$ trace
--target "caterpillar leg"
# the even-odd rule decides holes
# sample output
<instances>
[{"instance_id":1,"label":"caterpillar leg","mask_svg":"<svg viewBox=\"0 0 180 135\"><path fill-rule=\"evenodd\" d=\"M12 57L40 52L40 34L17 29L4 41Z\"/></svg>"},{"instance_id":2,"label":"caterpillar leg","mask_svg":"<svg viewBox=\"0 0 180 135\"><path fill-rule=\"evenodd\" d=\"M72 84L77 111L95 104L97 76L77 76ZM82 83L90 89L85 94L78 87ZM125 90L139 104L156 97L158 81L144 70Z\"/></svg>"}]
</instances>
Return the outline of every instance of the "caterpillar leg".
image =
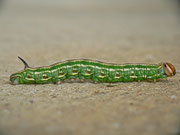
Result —
<instances>
[{"instance_id":1,"label":"caterpillar leg","mask_svg":"<svg viewBox=\"0 0 180 135\"><path fill-rule=\"evenodd\" d=\"M79 79L80 84L81 83L86 82L84 79Z\"/></svg>"},{"instance_id":2,"label":"caterpillar leg","mask_svg":"<svg viewBox=\"0 0 180 135\"><path fill-rule=\"evenodd\" d=\"M62 84L62 80L61 82L60 80L56 82L57 85Z\"/></svg>"},{"instance_id":3,"label":"caterpillar leg","mask_svg":"<svg viewBox=\"0 0 180 135\"><path fill-rule=\"evenodd\" d=\"M110 83L105 86L110 87L118 86L116 84Z\"/></svg>"}]
</instances>

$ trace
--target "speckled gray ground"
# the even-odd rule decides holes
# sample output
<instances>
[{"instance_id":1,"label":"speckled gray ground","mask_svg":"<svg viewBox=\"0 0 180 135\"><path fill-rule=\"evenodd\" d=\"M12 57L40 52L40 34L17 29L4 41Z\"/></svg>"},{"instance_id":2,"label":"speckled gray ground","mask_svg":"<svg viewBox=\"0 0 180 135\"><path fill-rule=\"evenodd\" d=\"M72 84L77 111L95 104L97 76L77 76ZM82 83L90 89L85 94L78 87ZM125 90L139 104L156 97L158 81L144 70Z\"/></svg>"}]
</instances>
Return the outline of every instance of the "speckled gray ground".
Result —
<instances>
[{"instance_id":1,"label":"speckled gray ground","mask_svg":"<svg viewBox=\"0 0 180 135\"><path fill-rule=\"evenodd\" d=\"M0 134L5 135L51 135L68 134L76 135L90 135L94 134L101 135L133 135L175 135L180 134L180 72L174 77L154 83L150 82L119 83L109 87L105 84L79 83L67 83L60 85L46 84L48 85L18 85L14 86L9 83L9 75L19 70L23 69L23 64L17 59L17 55L23 57L32 66L39 66L52 64L59 61L75 58L86 58L104 61L104 62L125 63L133 62L144 63L158 63L164 61L172 62L178 71L180 68L180 36L178 14L175 4L166 2L159 0L151 1L135 0L121 1L109 1L103 0L98 2L94 1L83 1L81 0L68 2L55 0L49 4L49 0L29 1L15 0L17 1L5 1L4 6L0 13L0 99Z\"/></svg>"}]
</instances>

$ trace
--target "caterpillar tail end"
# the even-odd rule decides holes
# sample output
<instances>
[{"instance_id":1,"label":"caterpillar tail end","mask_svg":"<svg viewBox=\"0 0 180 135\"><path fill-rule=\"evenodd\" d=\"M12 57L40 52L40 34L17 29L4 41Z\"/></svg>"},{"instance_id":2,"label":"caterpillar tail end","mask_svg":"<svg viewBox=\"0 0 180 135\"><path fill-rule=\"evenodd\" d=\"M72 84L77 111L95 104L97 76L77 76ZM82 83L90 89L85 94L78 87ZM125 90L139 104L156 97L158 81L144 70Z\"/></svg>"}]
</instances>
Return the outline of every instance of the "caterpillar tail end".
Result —
<instances>
[{"instance_id":1,"label":"caterpillar tail end","mask_svg":"<svg viewBox=\"0 0 180 135\"><path fill-rule=\"evenodd\" d=\"M19 84L19 78L16 74L12 74L10 77L10 81L12 85L13 84L14 85Z\"/></svg>"}]
</instances>

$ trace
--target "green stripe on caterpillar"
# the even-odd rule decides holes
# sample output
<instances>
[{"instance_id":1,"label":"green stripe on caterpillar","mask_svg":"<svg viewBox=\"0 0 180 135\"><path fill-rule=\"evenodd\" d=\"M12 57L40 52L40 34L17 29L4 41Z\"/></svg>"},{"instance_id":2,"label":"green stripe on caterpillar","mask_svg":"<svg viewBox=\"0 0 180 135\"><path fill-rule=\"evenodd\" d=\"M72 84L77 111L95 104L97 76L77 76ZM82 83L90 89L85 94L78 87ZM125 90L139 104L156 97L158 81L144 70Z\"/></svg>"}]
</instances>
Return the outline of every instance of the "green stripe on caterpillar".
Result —
<instances>
[{"instance_id":1,"label":"green stripe on caterpillar","mask_svg":"<svg viewBox=\"0 0 180 135\"><path fill-rule=\"evenodd\" d=\"M48 66L33 68L28 65L21 57L17 57L25 64L24 70L13 74L10 76L10 80L12 84L41 84L52 83L59 84L63 82L70 81L89 81L97 83L100 82L110 83L123 82L129 82L136 81L151 80L156 81L157 79L161 79L166 78L172 76L174 76L176 73L175 67L171 64L166 62L167 63L155 64L118 64L104 63L99 61L95 61L86 59L79 59L69 60L61 62Z\"/></svg>"}]
</instances>

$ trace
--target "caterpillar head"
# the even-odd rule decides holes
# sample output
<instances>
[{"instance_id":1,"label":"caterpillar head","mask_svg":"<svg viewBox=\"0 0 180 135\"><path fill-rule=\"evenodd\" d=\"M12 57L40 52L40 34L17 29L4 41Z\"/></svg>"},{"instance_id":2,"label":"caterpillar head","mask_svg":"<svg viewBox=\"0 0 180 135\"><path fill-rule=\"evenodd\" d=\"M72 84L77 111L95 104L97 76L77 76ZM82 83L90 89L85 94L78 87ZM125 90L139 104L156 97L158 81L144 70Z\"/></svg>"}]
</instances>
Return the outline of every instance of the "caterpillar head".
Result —
<instances>
[{"instance_id":1,"label":"caterpillar head","mask_svg":"<svg viewBox=\"0 0 180 135\"><path fill-rule=\"evenodd\" d=\"M174 76L176 74L176 70L174 66L170 63L166 62L167 63L163 63L163 67L164 71L167 76Z\"/></svg>"}]
</instances>

